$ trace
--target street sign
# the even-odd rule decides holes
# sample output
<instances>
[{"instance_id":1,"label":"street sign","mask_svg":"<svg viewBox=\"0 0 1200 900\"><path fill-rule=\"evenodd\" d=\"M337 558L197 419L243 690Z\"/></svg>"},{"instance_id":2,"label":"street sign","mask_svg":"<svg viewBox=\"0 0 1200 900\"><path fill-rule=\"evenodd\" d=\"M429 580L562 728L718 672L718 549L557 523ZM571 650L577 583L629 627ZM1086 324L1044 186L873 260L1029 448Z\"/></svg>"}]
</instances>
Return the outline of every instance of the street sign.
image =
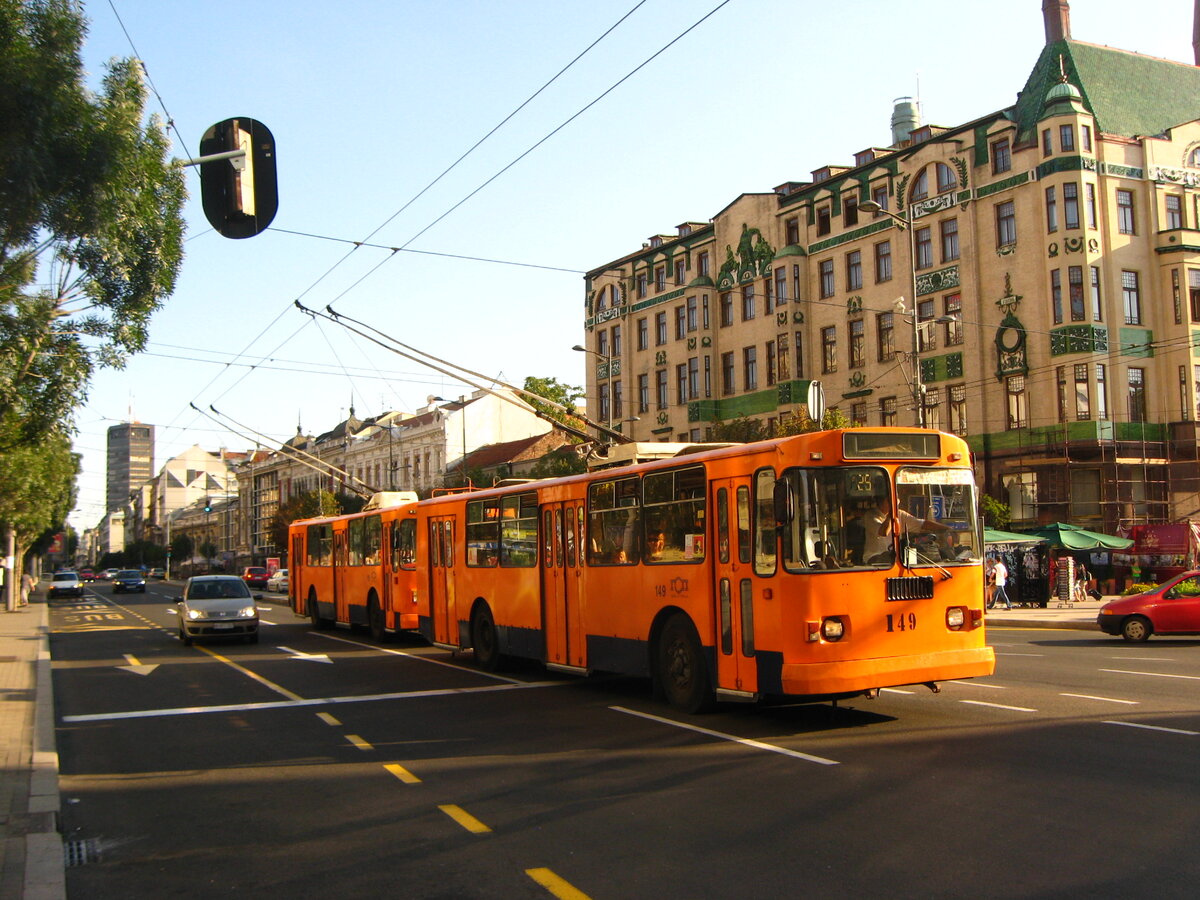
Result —
<instances>
[{"instance_id":1,"label":"street sign","mask_svg":"<svg viewBox=\"0 0 1200 900\"><path fill-rule=\"evenodd\" d=\"M200 142L201 159L219 154L219 159L200 161L201 194L204 212L211 225L225 237L239 239L256 235L269 226L278 209L278 196L274 138L266 126L250 117L235 117L215 124L206 131Z\"/></svg>"}]
</instances>

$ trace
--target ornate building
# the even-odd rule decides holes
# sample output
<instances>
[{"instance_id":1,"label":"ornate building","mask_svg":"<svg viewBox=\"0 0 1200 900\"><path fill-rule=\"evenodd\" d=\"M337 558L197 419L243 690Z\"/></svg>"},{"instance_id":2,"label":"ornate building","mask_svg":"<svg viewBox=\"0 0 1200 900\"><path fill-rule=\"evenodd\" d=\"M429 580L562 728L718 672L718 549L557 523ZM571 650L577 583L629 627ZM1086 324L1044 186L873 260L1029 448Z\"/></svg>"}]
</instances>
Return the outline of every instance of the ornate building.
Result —
<instances>
[{"instance_id":1,"label":"ornate building","mask_svg":"<svg viewBox=\"0 0 1200 900\"><path fill-rule=\"evenodd\" d=\"M1111 531L1139 522L1173 521L1199 514L1196 424L1200 406L1200 68L1072 40L1066 2L1045 2L1046 44L1013 105L952 128L921 124L916 104L903 97L894 111L890 146L861 149L849 165L827 165L770 193L743 194L705 223L690 222L587 274L586 346L600 361L588 371L589 414L641 440L702 440L713 422L748 416L772 425L804 410L813 382L821 382L826 403L858 425L926 425L964 435L971 444L982 490L1011 505L1014 526L1061 520Z\"/></svg>"}]
</instances>

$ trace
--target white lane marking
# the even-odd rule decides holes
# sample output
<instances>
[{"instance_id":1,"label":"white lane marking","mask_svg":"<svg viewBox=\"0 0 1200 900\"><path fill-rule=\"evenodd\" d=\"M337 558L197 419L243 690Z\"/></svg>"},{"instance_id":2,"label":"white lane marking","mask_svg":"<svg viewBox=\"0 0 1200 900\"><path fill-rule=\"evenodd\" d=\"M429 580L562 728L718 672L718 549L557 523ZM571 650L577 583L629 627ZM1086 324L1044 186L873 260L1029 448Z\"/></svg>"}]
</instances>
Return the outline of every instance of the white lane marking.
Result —
<instances>
[{"instance_id":1,"label":"white lane marking","mask_svg":"<svg viewBox=\"0 0 1200 900\"><path fill-rule=\"evenodd\" d=\"M988 689L1005 690L1006 686L974 681L953 681L953 680L947 683L957 684L967 686L984 688Z\"/></svg>"},{"instance_id":2,"label":"white lane marking","mask_svg":"<svg viewBox=\"0 0 1200 900\"><path fill-rule=\"evenodd\" d=\"M295 650L285 646L278 646L275 648L292 655L288 658L295 660L315 662L329 664L333 664L333 660L326 654L310 654Z\"/></svg>"},{"instance_id":3,"label":"white lane marking","mask_svg":"<svg viewBox=\"0 0 1200 900\"><path fill-rule=\"evenodd\" d=\"M1097 696L1060 692L1060 696L1100 701L1132 705L1138 705L1140 701Z\"/></svg>"},{"instance_id":4,"label":"white lane marking","mask_svg":"<svg viewBox=\"0 0 1200 900\"><path fill-rule=\"evenodd\" d=\"M880 693L887 693L906 694L910 695L916 692L913 691L895 688L882 688Z\"/></svg>"},{"instance_id":5,"label":"white lane marking","mask_svg":"<svg viewBox=\"0 0 1200 900\"><path fill-rule=\"evenodd\" d=\"M151 674L158 666L158 664L142 664L136 657L131 654L123 654L127 664L126 666L118 666L117 669L126 671L143 676Z\"/></svg>"},{"instance_id":6,"label":"white lane marking","mask_svg":"<svg viewBox=\"0 0 1200 900\"><path fill-rule=\"evenodd\" d=\"M1138 723L1126 722L1111 720L1113 721L1106 721L1102 724L1116 725L1168 733L1185 735L1190 736L1199 736L1200 732L1194 731L1142 724Z\"/></svg>"},{"instance_id":7,"label":"white lane marking","mask_svg":"<svg viewBox=\"0 0 1200 900\"><path fill-rule=\"evenodd\" d=\"M469 669L457 663L452 663L405 651L395 650L373 644L365 643L322 632L312 631L312 635L362 648L368 649L382 653L416 660L461 671L470 671L479 676L515 685L522 684L519 680L479 670Z\"/></svg>"},{"instance_id":8,"label":"white lane marking","mask_svg":"<svg viewBox=\"0 0 1200 900\"><path fill-rule=\"evenodd\" d=\"M168 607L166 611L172 615L178 615L178 610L174 607Z\"/></svg>"},{"instance_id":9,"label":"white lane marking","mask_svg":"<svg viewBox=\"0 0 1200 900\"><path fill-rule=\"evenodd\" d=\"M1044 656L1044 654L1033 653L1007 652L997 653L996 656L1017 657L1035 657L1039 658Z\"/></svg>"},{"instance_id":10,"label":"white lane marking","mask_svg":"<svg viewBox=\"0 0 1200 900\"><path fill-rule=\"evenodd\" d=\"M265 620L260 618L259 623L260 625L273 626L279 624L274 622Z\"/></svg>"},{"instance_id":11,"label":"white lane marking","mask_svg":"<svg viewBox=\"0 0 1200 900\"><path fill-rule=\"evenodd\" d=\"M522 689L529 688L562 687L562 682L529 682L518 684L490 685L479 687L446 689L366 695L359 695L222 705L140 710L135 711L64 716L62 722L85 722L148 718L197 714L220 713L308 707L329 704L345 704L391 700L421 699L425 698Z\"/></svg>"},{"instance_id":12,"label":"white lane marking","mask_svg":"<svg viewBox=\"0 0 1200 900\"><path fill-rule=\"evenodd\" d=\"M1143 656L1115 656L1110 658L1115 660L1126 661L1165 661L1172 662L1176 661L1175 658L1141 657Z\"/></svg>"},{"instance_id":13,"label":"white lane marking","mask_svg":"<svg viewBox=\"0 0 1200 900\"><path fill-rule=\"evenodd\" d=\"M740 737L684 723L674 720L617 706L609 706L612 710L626 714L739 744L757 749L765 750L824 765L839 765L836 761L759 741Z\"/></svg>"},{"instance_id":14,"label":"white lane marking","mask_svg":"<svg viewBox=\"0 0 1200 900\"><path fill-rule=\"evenodd\" d=\"M1171 678L1189 680L1196 680L1200 681L1200 676L1184 675L1176 674L1113 669L1102 669L1100 671L1109 673L1124 674L1148 676L1166 678Z\"/></svg>"},{"instance_id":15,"label":"white lane marking","mask_svg":"<svg viewBox=\"0 0 1200 900\"><path fill-rule=\"evenodd\" d=\"M999 704L973 700L959 700L960 703L1014 711L1031 712L1037 712L1037 709L1023 707Z\"/></svg>"}]
</instances>

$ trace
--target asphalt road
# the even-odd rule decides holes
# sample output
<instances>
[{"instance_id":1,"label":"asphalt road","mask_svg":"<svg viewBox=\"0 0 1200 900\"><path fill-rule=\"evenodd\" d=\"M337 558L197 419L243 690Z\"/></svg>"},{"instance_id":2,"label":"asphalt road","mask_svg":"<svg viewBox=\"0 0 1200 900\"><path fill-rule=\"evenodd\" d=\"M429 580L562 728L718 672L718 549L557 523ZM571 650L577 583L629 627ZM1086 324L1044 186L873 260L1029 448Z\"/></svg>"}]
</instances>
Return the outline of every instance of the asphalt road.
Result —
<instances>
[{"instance_id":1,"label":"asphalt road","mask_svg":"<svg viewBox=\"0 0 1200 900\"><path fill-rule=\"evenodd\" d=\"M620 678L568 679L531 667L493 677L442 650L403 640L380 647L352 632L317 633L289 612L282 597L263 603L261 644L179 645L168 585L152 584L147 594L112 597L104 585L84 601L52 602L52 652L71 898L214 897L240 893L293 897L394 896L431 898L986 897L1191 897L1200 878L1200 640L1156 638L1135 647L1096 632L991 629L999 666L991 678L883 693L877 700L831 705L724 706L710 716L683 716L650 698L647 682Z\"/></svg>"}]
</instances>

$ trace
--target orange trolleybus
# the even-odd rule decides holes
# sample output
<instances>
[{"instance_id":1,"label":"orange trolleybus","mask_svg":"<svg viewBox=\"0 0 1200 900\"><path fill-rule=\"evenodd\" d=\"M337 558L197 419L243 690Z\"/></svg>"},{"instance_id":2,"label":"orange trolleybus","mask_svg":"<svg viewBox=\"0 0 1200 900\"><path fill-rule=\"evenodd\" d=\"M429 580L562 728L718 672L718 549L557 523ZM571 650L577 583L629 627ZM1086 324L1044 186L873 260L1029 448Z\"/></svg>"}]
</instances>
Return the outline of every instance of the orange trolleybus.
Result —
<instances>
[{"instance_id":1,"label":"orange trolleybus","mask_svg":"<svg viewBox=\"0 0 1200 900\"><path fill-rule=\"evenodd\" d=\"M289 527L289 598L294 613L309 616L316 628L328 628L336 624L367 627L377 641L390 632L416 630L418 623L414 589L415 573L415 517L416 495L411 492L391 492L375 495L361 513L296 521Z\"/></svg>"},{"instance_id":2,"label":"orange trolleybus","mask_svg":"<svg viewBox=\"0 0 1200 900\"><path fill-rule=\"evenodd\" d=\"M987 675L994 670L994 653L984 642L982 544L968 446L957 436L921 429L855 427L704 450L561 478L433 498L417 505L417 591L421 633L438 647L473 650L480 665L492 670L507 656L541 660L551 669L573 672L603 671L652 677L655 689L682 710L698 711L717 699L753 700L774 695L824 700L874 694L881 688Z\"/></svg>"}]
</instances>

